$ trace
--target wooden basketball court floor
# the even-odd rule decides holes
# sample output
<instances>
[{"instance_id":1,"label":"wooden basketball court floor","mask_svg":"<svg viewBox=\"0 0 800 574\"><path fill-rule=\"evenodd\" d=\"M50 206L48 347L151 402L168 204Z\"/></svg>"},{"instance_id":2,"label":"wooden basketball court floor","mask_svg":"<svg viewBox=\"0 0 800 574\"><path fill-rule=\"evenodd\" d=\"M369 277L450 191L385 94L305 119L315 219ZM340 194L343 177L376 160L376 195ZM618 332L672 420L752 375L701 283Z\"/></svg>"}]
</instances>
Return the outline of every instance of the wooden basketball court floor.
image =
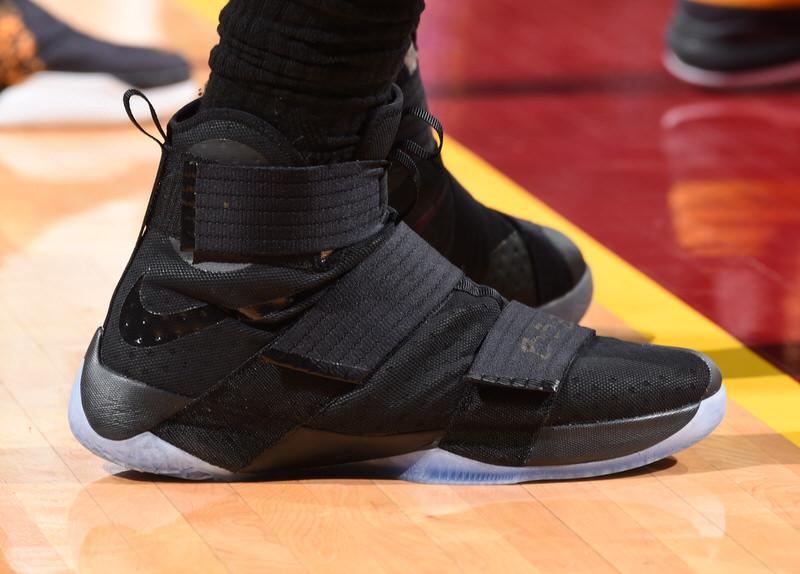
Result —
<instances>
[{"instance_id":1,"label":"wooden basketball court floor","mask_svg":"<svg viewBox=\"0 0 800 574\"><path fill-rule=\"evenodd\" d=\"M661 34L670 10L669 0L430 0L419 38L432 110L446 125L446 162L481 200L515 214L561 228L579 241L596 275L597 295L585 323L608 335L696 348L710 354L722 366L730 396L726 418L715 433L693 448L641 470L603 479L493 487L433 486L375 480L320 480L235 484L195 484L124 472L84 451L67 429L66 408L71 380L134 243L158 160L158 147L131 127L0 131L0 572L310 572L386 573L515 572L800 572L800 189L800 91L793 89L728 95L695 91L667 77L659 65ZM47 0L44 4L74 22L107 36L177 48L190 57L202 83L220 1Z\"/></svg>"}]
</instances>

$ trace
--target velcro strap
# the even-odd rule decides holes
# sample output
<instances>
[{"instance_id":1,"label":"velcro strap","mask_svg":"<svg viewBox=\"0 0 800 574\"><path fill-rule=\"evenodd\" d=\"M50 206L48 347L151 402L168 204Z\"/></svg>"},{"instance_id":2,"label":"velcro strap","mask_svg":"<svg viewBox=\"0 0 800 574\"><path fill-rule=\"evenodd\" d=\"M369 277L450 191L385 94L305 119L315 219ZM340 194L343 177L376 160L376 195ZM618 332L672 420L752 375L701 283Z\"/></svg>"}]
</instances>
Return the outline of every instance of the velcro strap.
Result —
<instances>
[{"instance_id":1,"label":"velcro strap","mask_svg":"<svg viewBox=\"0 0 800 574\"><path fill-rule=\"evenodd\" d=\"M577 351L595 331L512 301L505 307L497 321L491 328L474 361L466 378L475 382L512 388L549 392L556 392Z\"/></svg>"},{"instance_id":2,"label":"velcro strap","mask_svg":"<svg viewBox=\"0 0 800 574\"><path fill-rule=\"evenodd\" d=\"M594 332L512 301L505 308L490 330L475 359L466 378L477 384L469 385L445 435L440 442L440 448L483 462L504 466L522 466L526 464L541 428L546 422L562 381L579 349Z\"/></svg>"},{"instance_id":3,"label":"velcro strap","mask_svg":"<svg viewBox=\"0 0 800 574\"><path fill-rule=\"evenodd\" d=\"M446 263L438 253L402 222L391 235L373 253L337 282L313 308L308 312L284 335L262 354L266 359L287 367L359 384L444 300L464 275L459 269Z\"/></svg>"},{"instance_id":4,"label":"velcro strap","mask_svg":"<svg viewBox=\"0 0 800 574\"><path fill-rule=\"evenodd\" d=\"M181 248L203 254L230 254L242 259L314 253L341 248L356 243L374 234L385 218L387 200L386 163L382 161L358 161L322 166L294 168L287 167L243 166L204 162L196 157L184 162Z\"/></svg>"}]
</instances>

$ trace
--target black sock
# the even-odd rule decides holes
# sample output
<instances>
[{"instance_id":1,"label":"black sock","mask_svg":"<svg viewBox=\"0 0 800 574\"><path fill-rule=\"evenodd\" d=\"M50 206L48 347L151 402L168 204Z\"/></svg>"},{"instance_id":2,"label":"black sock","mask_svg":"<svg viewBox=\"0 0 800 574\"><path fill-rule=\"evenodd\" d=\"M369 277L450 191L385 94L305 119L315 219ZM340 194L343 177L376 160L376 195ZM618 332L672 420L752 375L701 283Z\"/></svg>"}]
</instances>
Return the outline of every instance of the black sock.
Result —
<instances>
[{"instance_id":1,"label":"black sock","mask_svg":"<svg viewBox=\"0 0 800 574\"><path fill-rule=\"evenodd\" d=\"M210 62L212 72L202 103L204 108L225 107L243 110L265 119L287 136L312 164L351 159L359 141L359 133L370 111L390 99L390 85L398 75L424 5L423 0L307 0L293 1L231 0L220 15L220 42L212 52Z\"/></svg>"}]
</instances>

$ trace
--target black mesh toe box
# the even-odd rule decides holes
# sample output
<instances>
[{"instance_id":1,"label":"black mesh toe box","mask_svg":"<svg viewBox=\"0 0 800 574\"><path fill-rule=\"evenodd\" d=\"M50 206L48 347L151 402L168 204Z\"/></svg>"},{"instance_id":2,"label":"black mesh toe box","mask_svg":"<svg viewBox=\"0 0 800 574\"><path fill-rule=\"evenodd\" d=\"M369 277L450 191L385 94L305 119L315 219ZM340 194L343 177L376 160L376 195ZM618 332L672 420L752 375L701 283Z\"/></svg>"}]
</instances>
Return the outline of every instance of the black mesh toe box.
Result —
<instances>
[{"instance_id":1,"label":"black mesh toe box","mask_svg":"<svg viewBox=\"0 0 800 574\"><path fill-rule=\"evenodd\" d=\"M586 344L572 365L548 417L548 425L558 425L609 421L647 416L657 413L671 411L698 404L712 380L709 366L699 354L682 349L629 342L605 337L595 337Z\"/></svg>"},{"instance_id":2,"label":"black mesh toe box","mask_svg":"<svg viewBox=\"0 0 800 574\"><path fill-rule=\"evenodd\" d=\"M645 450L677 433L693 419L702 399L720 388L721 377L718 371L698 353L686 350L627 342L609 338L595 338L586 344L570 369L553 404L545 424L539 431L529 454L528 464L543 465L560 465L612 459Z\"/></svg>"}]
</instances>

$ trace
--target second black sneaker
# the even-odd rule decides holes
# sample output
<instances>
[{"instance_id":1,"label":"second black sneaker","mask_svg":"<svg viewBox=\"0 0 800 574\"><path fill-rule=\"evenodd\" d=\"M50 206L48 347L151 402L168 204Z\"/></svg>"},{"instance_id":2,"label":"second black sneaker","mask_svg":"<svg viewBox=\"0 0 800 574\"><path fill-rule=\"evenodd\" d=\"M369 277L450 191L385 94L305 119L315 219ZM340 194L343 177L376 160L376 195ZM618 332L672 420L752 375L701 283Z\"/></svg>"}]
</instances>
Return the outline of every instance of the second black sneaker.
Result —
<instances>
[{"instance_id":1,"label":"second black sneaker","mask_svg":"<svg viewBox=\"0 0 800 574\"><path fill-rule=\"evenodd\" d=\"M419 185L415 186L406 168L396 163L389 172L389 204L400 212L407 212L404 221L473 281L493 287L504 296L571 321L578 321L585 313L591 301L593 290L592 274L579 249L572 240L557 230L507 215L486 207L474 199L444 165L436 150L439 144L434 139L429 125L418 116L427 117L427 101L417 65L415 48L412 44L405 67L398 78L406 109L417 112L404 114L396 139L398 144L413 142L410 148L422 151L422 157L415 155Z\"/></svg>"},{"instance_id":2,"label":"second black sneaker","mask_svg":"<svg viewBox=\"0 0 800 574\"><path fill-rule=\"evenodd\" d=\"M754 1L752 8L739 2L727 5L723 2L706 3L701 1L679 0L668 31L667 45L663 61L668 71L679 79L697 86L724 89L751 88L797 82L800 78L800 7L765 7Z\"/></svg>"},{"instance_id":3,"label":"second black sneaker","mask_svg":"<svg viewBox=\"0 0 800 574\"><path fill-rule=\"evenodd\" d=\"M160 109L175 111L197 96L197 86L191 78L188 62L177 54L152 49L120 45L100 40L79 32L53 16L29 0L0 0L0 32L3 49L0 53L0 126L107 124L128 121L119 105L122 94L131 86L146 91L149 97Z\"/></svg>"}]
</instances>

